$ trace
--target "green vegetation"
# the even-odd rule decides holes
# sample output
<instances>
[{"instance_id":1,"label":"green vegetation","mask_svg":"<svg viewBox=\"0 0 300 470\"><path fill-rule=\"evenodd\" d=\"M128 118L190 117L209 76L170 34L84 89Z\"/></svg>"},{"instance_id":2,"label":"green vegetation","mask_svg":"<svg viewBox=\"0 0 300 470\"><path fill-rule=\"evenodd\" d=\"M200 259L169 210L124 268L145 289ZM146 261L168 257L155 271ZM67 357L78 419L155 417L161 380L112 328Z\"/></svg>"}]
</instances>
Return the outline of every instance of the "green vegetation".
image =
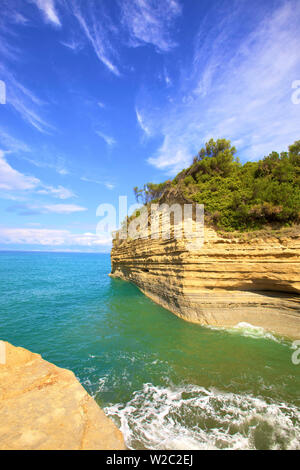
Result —
<instances>
[{"instance_id":1,"label":"green vegetation","mask_svg":"<svg viewBox=\"0 0 300 470\"><path fill-rule=\"evenodd\" d=\"M169 180L165 182L158 184L151 183L147 183L141 190L137 187L133 188L134 192L137 202L141 202L144 204L148 204L149 202L153 202L154 200L158 200L162 195L170 182Z\"/></svg>"},{"instance_id":2,"label":"green vegetation","mask_svg":"<svg viewBox=\"0 0 300 470\"><path fill-rule=\"evenodd\" d=\"M182 171L172 180L159 184L148 183L143 189L134 188L137 199L145 204L155 201L174 202L174 197L189 202L204 204L206 220L217 228L229 231L239 230L240 231L261 229L266 226L276 227L289 226L300 222L300 140L291 145L288 152L277 153L273 152L268 156L256 162L248 162L242 165L236 156L236 150L227 139L219 139L215 142L212 138L200 151L189 168Z\"/></svg>"}]
</instances>

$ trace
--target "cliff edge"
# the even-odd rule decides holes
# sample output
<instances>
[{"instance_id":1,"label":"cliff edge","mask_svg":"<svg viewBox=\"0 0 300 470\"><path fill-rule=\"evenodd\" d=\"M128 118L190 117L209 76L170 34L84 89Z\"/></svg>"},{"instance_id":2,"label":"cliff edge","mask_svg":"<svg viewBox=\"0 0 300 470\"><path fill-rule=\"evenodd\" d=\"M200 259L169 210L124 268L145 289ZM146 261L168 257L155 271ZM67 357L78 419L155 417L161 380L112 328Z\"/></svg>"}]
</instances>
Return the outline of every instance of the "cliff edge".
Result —
<instances>
[{"instance_id":1,"label":"cliff edge","mask_svg":"<svg viewBox=\"0 0 300 470\"><path fill-rule=\"evenodd\" d=\"M7 450L85 450L90 449L113 450L125 449L122 434L109 418L103 412L80 384L72 372L58 367L46 361L39 355L22 348L18 348L1 341L0 384L0 450Z\"/></svg>"},{"instance_id":2,"label":"cliff edge","mask_svg":"<svg viewBox=\"0 0 300 470\"><path fill-rule=\"evenodd\" d=\"M204 246L198 251L190 252L186 248L183 240L154 240L150 239L122 240L115 240L111 254L112 269L111 276L132 282L138 286L142 292L159 304L185 320L204 325L231 327L241 322L246 322L292 338L300 338L300 234L296 232L291 236L260 236L247 240L240 237L225 238L211 228L205 228Z\"/></svg>"}]
</instances>

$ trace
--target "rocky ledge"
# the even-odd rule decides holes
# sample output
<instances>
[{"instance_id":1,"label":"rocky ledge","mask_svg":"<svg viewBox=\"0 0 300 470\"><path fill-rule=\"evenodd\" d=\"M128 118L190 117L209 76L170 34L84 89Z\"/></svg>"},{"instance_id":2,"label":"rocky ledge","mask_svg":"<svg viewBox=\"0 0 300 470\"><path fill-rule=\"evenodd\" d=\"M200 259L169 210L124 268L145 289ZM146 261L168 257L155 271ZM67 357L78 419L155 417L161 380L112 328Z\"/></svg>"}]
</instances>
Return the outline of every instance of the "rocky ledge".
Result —
<instances>
[{"instance_id":1,"label":"rocky ledge","mask_svg":"<svg viewBox=\"0 0 300 470\"><path fill-rule=\"evenodd\" d=\"M125 449L122 434L110 419L103 412L80 384L72 372L58 367L46 361L39 355L22 348L18 348L1 341L0 382L0 450L46 450L59 449L84 450L89 449L116 450Z\"/></svg>"},{"instance_id":2,"label":"rocky ledge","mask_svg":"<svg viewBox=\"0 0 300 470\"><path fill-rule=\"evenodd\" d=\"M204 244L200 250L191 252L187 250L184 240L156 240L148 239L126 240L115 240L111 254L112 268L111 276L133 282L151 299L185 320L205 325L232 327L241 322L247 322L286 336L300 338L300 233L290 236L261 236L248 240L241 237L225 238L209 227L205 231Z\"/></svg>"}]
</instances>

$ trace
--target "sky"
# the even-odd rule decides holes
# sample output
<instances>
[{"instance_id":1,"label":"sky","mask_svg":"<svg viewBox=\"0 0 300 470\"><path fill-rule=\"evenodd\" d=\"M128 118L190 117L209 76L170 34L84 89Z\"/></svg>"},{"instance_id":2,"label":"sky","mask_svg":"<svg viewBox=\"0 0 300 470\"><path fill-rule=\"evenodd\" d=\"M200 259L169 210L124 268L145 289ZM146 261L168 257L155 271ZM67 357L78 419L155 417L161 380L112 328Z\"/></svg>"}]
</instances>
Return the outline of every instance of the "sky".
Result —
<instances>
[{"instance_id":1,"label":"sky","mask_svg":"<svg viewBox=\"0 0 300 470\"><path fill-rule=\"evenodd\" d=\"M293 98L300 83L300 0L294 0L59 0L0 0L0 250L110 251L110 233L96 234L96 227L100 220L97 208L100 204L112 204L118 209L118 196L128 196L128 206L134 203L133 187L168 179L190 164L193 157L209 138L229 138L238 149L238 155L242 162L263 158L272 151L282 151L300 137L300 104Z\"/></svg>"}]
</instances>

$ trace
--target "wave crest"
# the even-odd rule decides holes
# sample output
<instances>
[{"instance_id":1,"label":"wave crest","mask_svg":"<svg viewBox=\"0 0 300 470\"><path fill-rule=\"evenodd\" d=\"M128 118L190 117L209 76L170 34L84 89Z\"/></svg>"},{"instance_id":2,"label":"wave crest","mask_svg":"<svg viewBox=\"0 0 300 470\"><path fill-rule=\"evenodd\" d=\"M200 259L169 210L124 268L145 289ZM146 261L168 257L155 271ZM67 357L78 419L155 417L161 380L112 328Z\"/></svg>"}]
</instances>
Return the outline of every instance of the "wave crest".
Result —
<instances>
[{"instance_id":1,"label":"wave crest","mask_svg":"<svg viewBox=\"0 0 300 470\"><path fill-rule=\"evenodd\" d=\"M268 402L261 398L256 398L250 395L243 395L221 392L215 389L207 389L192 385L170 388L158 387L151 384L145 384L142 390L135 392L132 399L126 404L117 404L105 408L106 414L115 420L121 429L128 447L134 449L167 449L171 450L190 449L300 449L300 413L298 408L284 403Z\"/></svg>"}]
</instances>

